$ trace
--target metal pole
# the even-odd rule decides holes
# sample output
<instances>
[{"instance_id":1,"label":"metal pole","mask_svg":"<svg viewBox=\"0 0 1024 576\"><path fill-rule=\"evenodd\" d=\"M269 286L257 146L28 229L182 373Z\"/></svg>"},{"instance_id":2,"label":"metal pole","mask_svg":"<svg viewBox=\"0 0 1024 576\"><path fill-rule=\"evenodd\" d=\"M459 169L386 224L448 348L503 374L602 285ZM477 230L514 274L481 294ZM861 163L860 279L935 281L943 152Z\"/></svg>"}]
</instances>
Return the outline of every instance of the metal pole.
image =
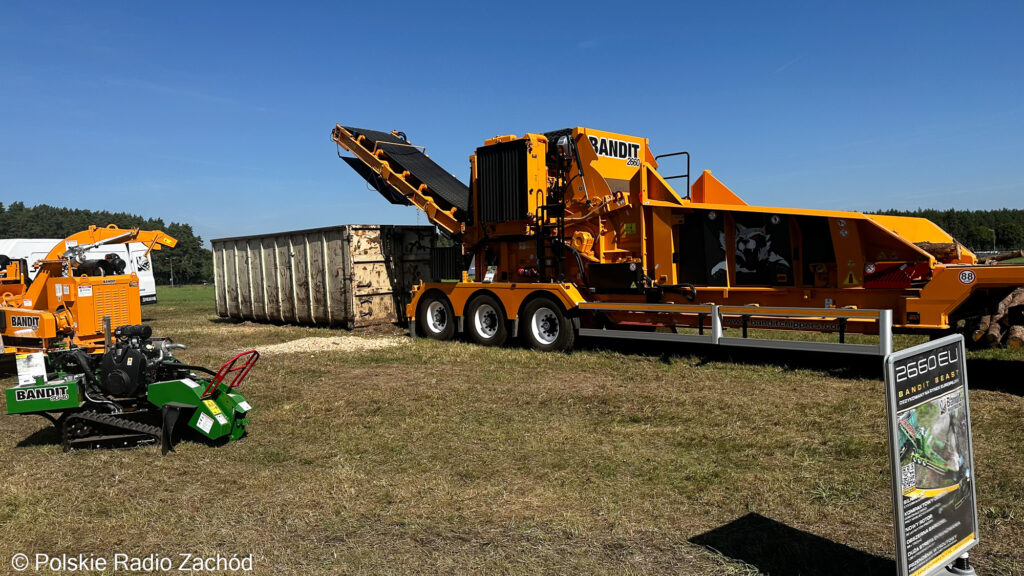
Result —
<instances>
[{"instance_id":1,"label":"metal pole","mask_svg":"<svg viewBox=\"0 0 1024 576\"><path fill-rule=\"evenodd\" d=\"M969 562L969 554L965 553L955 560L954 563L947 567L947 573L956 576L976 576L976 572Z\"/></svg>"},{"instance_id":2,"label":"metal pole","mask_svg":"<svg viewBox=\"0 0 1024 576\"><path fill-rule=\"evenodd\" d=\"M879 342L880 354L884 357L892 353L892 310L880 310L879 317Z\"/></svg>"}]
</instances>

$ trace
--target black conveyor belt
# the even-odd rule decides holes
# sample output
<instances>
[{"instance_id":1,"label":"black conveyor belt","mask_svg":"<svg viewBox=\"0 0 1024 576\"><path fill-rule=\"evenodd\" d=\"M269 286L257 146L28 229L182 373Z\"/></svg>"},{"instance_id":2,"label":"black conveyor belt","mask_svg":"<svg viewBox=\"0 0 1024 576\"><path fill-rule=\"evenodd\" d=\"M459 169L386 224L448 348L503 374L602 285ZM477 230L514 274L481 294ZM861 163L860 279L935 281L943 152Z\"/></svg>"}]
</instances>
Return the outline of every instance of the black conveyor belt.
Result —
<instances>
[{"instance_id":1,"label":"black conveyor belt","mask_svg":"<svg viewBox=\"0 0 1024 576\"><path fill-rule=\"evenodd\" d=\"M382 142L386 143L402 144L407 143L395 135L385 132L372 130L368 130L354 127L344 126L346 130L355 136L363 135L364 136L374 143Z\"/></svg>"},{"instance_id":2,"label":"black conveyor belt","mask_svg":"<svg viewBox=\"0 0 1024 576\"><path fill-rule=\"evenodd\" d=\"M389 164L395 172L407 171L418 180L429 187L432 196L468 214L470 191L468 187L428 157L419 149L388 133L345 126L345 129L354 135L362 135L372 142L367 148L375 147L385 153ZM357 161L348 163L392 203L409 203L396 201L395 195L405 200L397 191L385 182L370 169L362 170L355 165L366 166Z\"/></svg>"},{"instance_id":3,"label":"black conveyor belt","mask_svg":"<svg viewBox=\"0 0 1024 576\"><path fill-rule=\"evenodd\" d=\"M390 203L401 205L411 205L410 201L372 169L357 158L347 157L341 158L370 184L373 188L380 192Z\"/></svg>"}]
</instances>

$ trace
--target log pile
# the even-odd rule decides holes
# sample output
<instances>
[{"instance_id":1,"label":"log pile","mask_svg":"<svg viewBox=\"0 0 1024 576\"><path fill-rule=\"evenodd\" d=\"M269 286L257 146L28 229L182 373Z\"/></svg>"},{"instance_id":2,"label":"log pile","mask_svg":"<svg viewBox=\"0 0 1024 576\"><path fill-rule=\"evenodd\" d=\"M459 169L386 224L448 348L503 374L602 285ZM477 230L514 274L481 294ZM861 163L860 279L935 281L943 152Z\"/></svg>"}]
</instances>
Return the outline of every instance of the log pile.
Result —
<instances>
[{"instance_id":1,"label":"log pile","mask_svg":"<svg viewBox=\"0 0 1024 576\"><path fill-rule=\"evenodd\" d=\"M977 345L995 348L1003 346L1011 348L1024 348L1024 325L1020 324L1021 319L1010 312L1017 306L1024 306L1024 287L1017 289L1001 301L1000 301L994 314L984 316L974 319L968 327L967 336Z\"/></svg>"}]
</instances>

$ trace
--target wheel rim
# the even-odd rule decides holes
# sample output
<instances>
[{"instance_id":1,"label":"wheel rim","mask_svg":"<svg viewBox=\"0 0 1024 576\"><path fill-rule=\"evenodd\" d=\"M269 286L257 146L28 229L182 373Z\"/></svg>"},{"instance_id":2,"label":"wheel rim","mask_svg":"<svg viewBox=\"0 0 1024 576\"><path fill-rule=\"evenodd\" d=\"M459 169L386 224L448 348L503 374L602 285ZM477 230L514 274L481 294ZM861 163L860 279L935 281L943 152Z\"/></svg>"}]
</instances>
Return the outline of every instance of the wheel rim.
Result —
<instances>
[{"instance_id":1,"label":"wheel rim","mask_svg":"<svg viewBox=\"0 0 1024 576\"><path fill-rule=\"evenodd\" d=\"M496 309L489 304L484 303L477 307L473 318L474 326L477 334L484 339L488 339L493 338L498 331L500 320Z\"/></svg>"},{"instance_id":2,"label":"wheel rim","mask_svg":"<svg viewBox=\"0 0 1024 576\"><path fill-rule=\"evenodd\" d=\"M429 303L426 310L426 320L427 328L433 333L438 334L444 331L448 324L448 316L446 308L441 301L435 300Z\"/></svg>"},{"instance_id":3,"label":"wheel rim","mask_svg":"<svg viewBox=\"0 0 1024 576\"><path fill-rule=\"evenodd\" d=\"M559 319L554 310L547 307L540 307L533 314L530 322L532 334L537 342L542 344L549 345L553 343L558 339L560 327Z\"/></svg>"}]
</instances>

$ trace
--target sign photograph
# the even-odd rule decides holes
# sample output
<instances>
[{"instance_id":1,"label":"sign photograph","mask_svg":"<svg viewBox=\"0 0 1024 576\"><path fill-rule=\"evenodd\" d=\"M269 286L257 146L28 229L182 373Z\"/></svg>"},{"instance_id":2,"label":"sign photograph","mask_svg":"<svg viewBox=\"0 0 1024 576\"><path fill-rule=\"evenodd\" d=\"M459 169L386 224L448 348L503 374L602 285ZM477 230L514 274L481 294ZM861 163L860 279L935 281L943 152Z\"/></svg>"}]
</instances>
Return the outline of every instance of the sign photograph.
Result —
<instances>
[{"instance_id":1,"label":"sign photograph","mask_svg":"<svg viewBox=\"0 0 1024 576\"><path fill-rule=\"evenodd\" d=\"M888 357L886 363L886 388L888 415L890 456L892 468L897 564L901 576L926 576L939 573L978 542L973 457L963 336L955 335L901 351Z\"/></svg>"}]
</instances>

